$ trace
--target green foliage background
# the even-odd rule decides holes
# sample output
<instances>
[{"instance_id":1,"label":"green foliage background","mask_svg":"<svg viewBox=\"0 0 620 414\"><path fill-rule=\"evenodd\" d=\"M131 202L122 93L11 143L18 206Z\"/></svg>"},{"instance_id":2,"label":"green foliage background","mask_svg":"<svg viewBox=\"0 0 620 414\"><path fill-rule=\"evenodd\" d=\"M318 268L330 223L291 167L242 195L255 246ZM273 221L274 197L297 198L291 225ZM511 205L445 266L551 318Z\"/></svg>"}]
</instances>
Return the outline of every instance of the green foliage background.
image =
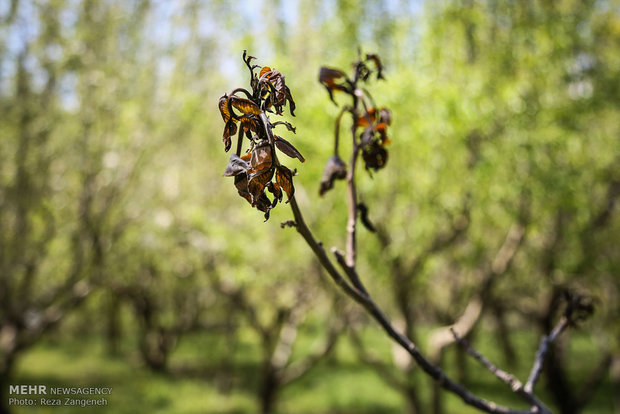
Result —
<instances>
[{"instance_id":1,"label":"green foliage background","mask_svg":"<svg viewBox=\"0 0 620 414\"><path fill-rule=\"evenodd\" d=\"M139 325L129 306L113 302L115 286L139 286L157 299L160 324L173 324L182 308L200 309L200 319L217 323L233 311L209 284L213 275L231 285L244 287L263 321L275 317L279 308L294 303L298 289L316 292L315 305L308 313L309 327L299 341L310 340L330 313L329 285L323 286L313 257L296 233L277 224L293 217L285 205L278 206L267 223L237 195L231 179L221 177L228 159L220 139L224 125L216 107L219 96L237 87L247 87L248 75L240 56L245 48L262 65L274 67L284 74L297 104L296 117L284 117L297 127L297 134L284 133L308 161L286 160L288 167L297 168L296 195L309 223L326 246L343 247L346 216L343 182L321 199L317 191L324 164L331 154L334 120L338 112L317 80L320 65L349 69L359 47L382 58L387 79L369 86L378 105L392 109L388 167L373 175L358 171L360 198L369 206L371 219L390 233L392 242L386 247L364 229L359 233L359 270L383 307L395 314L390 262L415 259L434 237L462 219L463 201L470 197L469 225L465 239L430 259L410 287L418 299L413 305L423 327L452 323L461 313L479 282L479 270L493 258L527 200L529 215L525 240L508 272L495 287L495 296L506 305L526 366L538 338L525 335L558 286L586 292L597 297L597 314L576 335L578 355L618 354L619 316L620 223L616 203L620 190L620 12L618 1L441 1L435 2L318 0L302 1L227 1L13 0L0 4L0 285L4 319L13 311L37 304L71 275L89 281L92 291L87 300L41 337L46 345L25 350L14 375L37 383L58 370L54 364L45 372L46 362L70 353L86 334L92 354L100 355L110 302L122 309L123 352L134 357ZM358 395L346 396L356 370L320 368L320 373L284 393L281 412L399 412L402 403L394 390L370 399L374 382L386 388L367 368L362 378L363 407L350 402ZM207 385L214 398L194 408L177 403L195 398L196 383L185 378L163 409L179 412L253 412L255 403L246 394L256 383L234 383L233 400ZM181 341L172 362L209 363L211 347L225 356L227 345L199 342L221 340L206 330L207 339L193 336ZM240 343L249 348L237 354L257 360L257 337L242 323ZM65 360L53 381L77 381L71 373L87 370L81 358L74 364ZM171 386L165 379L138 372L130 387ZM608 378L594 412L614 410ZM344 344L333 359L358 366ZM373 336L389 361L389 344L375 330ZM110 376L127 375L125 363L115 360ZM93 363L105 366L111 361L103 356ZM481 340L481 347L492 353L493 347ZM471 146L476 146L476 163L472 163ZM319 377L333 386L321 389ZM158 392L134 389L150 397ZM447 408L462 412L456 401Z\"/></svg>"}]
</instances>

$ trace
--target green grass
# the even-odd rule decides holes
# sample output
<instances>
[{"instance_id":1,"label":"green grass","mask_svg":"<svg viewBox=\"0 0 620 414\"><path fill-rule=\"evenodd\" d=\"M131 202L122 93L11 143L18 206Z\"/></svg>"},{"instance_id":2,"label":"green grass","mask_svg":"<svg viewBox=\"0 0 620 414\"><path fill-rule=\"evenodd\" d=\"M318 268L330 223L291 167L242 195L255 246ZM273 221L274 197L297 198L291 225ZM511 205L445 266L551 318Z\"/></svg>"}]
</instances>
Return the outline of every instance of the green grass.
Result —
<instances>
[{"instance_id":1,"label":"green grass","mask_svg":"<svg viewBox=\"0 0 620 414\"><path fill-rule=\"evenodd\" d=\"M254 413L258 411L255 394L260 366L258 348L252 335L242 332L233 344L216 335L196 334L183 338L170 362L172 373L164 375L153 373L144 368L135 352L125 343L123 357L109 357L98 337L66 339L39 344L20 359L14 384L43 384L49 387L63 386L67 387L92 386L113 387L106 407L17 407L16 414L47 413L62 414L111 412L120 414L151 413L220 413L227 414ZM403 413L404 402L399 393L387 385L371 368L358 362L348 340L342 338L334 355L321 363L307 375L281 391L277 411L282 414ZM520 402L505 386L469 358L467 384L472 390L489 399L514 406ZM604 383L585 413L614 413L613 392L609 383ZM523 361L531 361L536 342L533 333L518 333L514 339ZM363 335L380 357L389 357L389 344L377 330L370 329ZM570 350L571 354L577 356L590 354L594 346L586 335L573 335ZM444 406L447 413L476 413L474 409L465 406L457 397L444 393ZM492 342L477 341L482 351L501 366L502 357ZM311 336L301 334L295 356L299 357L313 347L314 340ZM426 404L430 401L430 385L425 376L418 381L420 393ZM445 355L445 364L449 373L455 374L453 369L455 353L451 348ZM522 379L526 376L529 365L515 367L514 372ZM578 361L574 368L582 371L590 367L586 361ZM551 399L543 391L540 397L547 402ZM575 378L581 378L584 372L574 371Z\"/></svg>"}]
</instances>

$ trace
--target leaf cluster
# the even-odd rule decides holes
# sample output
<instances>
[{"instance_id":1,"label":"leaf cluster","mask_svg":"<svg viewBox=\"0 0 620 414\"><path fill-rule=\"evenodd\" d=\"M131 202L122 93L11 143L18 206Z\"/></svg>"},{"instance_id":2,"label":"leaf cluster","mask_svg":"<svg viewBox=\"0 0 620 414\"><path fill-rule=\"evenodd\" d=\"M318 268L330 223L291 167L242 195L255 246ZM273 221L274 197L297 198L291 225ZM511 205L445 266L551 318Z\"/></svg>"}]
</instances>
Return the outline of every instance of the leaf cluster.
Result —
<instances>
[{"instance_id":1,"label":"leaf cluster","mask_svg":"<svg viewBox=\"0 0 620 414\"><path fill-rule=\"evenodd\" d=\"M227 153L231 149L233 135L238 134L236 153L231 155L229 163L225 169L224 176L234 177L234 183L240 196L246 199L252 206L265 213L265 220L269 218L270 211L283 199L283 193L287 193L288 201L294 195L293 177L296 172L279 163L275 149L292 158L305 162L304 157L289 141L273 133L272 129L281 124L295 134L295 128L286 121L271 122L267 116L267 112L282 115L283 109L288 103L290 112L294 117L295 104L290 91L285 82L285 77L277 70L252 64L253 56L248 56L244 50L243 59L250 72L251 91L243 88L238 88L220 98L218 106L225 125L222 139ZM249 141L249 147L242 156L242 149L244 138ZM266 193L271 193L272 199Z\"/></svg>"},{"instance_id":2,"label":"leaf cluster","mask_svg":"<svg viewBox=\"0 0 620 414\"><path fill-rule=\"evenodd\" d=\"M325 166L318 194L322 195L333 187L335 180L344 179L347 175L347 166L338 154L340 122L344 113L350 113L353 120L353 127L355 155L357 157L357 149L361 150L362 158L368 171L381 169L386 165L388 158L388 153L385 146L391 142L387 133L387 127L391 124L392 116L390 111L386 108L377 108L371 95L365 88L359 86L360 82L366 83L371 79L371 75L375 74L376 79L384 79L383 72L383 66L379 57L374 54L366 54L364 59L360 58L354 64L354 69L351 77L341 70L328 67L321 67L319 74L319 81L326 89L332 102L337 105L334 96L335 92L344 93L351 98L351 105L344 107L335 122L334 153Z\"/></svg>"}]
</instances>

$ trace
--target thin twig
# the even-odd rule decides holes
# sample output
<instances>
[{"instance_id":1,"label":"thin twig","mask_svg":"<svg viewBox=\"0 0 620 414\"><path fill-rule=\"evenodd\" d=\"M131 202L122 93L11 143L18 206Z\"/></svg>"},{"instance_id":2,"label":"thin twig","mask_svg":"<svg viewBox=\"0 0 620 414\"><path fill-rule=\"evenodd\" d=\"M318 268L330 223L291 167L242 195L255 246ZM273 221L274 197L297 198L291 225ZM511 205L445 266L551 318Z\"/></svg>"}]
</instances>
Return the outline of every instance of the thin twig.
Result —
<instances>
[{"instance_id":1,"label":"thin twig","mask_svg":"<svg viewBox=\"0 0 620 414\"><path fill-rule=\"evenodd\" d=\"M356 128L357 112L355 108L356 101L351 112L353 117L352 134L352 153L347 175L347 192L348 210L347 231L346 254L346 265L354 269L356 265L356 236L357 214L357 195L355 181L355 173L357 160L359 153L359 147L356 141Z\"/></svg>"},{"instance_id":2,"label":"thin twig","mask_svg":"<svg viewBox=\"0 0 620 414\"><path fill-rule=\"evenodd\" d=\"M551 343L555 341L558 336L568 327L569 321L567 317L562 317L558 324L554 328L550 334L542 337L540 345L536 354L534 364L524 388L526 392L531 393L542 371L545 358Z\"/></svg>"},{"instance_id":3,"label":"thin twig","mask_svg":"<svg viewBox=\"0 0 620 414\"><path fill-rule=\"evenodd\" d=\"M347 276L353 285L367 296L368 296L368 292L367 292L365 287L359 278L356 272L346 262L346 260L342 252L335 248L333 248L332 251L338 263L344 271Z\"/></svg>"},{"instance_id":4,"label":"thin twig","mask_svg":"<svg viewBox=\"0 0 620 414\"><path fill-rule=\"evenodd\" d=\"M307 226L297 203L295 196L290 199L290 204L295 220L296 225L295 227L298 232L304 239L309 246L311 248L321 264L336 283L340 287L345 291L345 293L357 301L359 301L360 293L357 289L349 284L342 276L334 266L328 257L321 243L317 242L316 240Z\"/></svg>"},{"instance_id":5,"label":"thin twig","mask_svg":"<svg viewBox=\"0 0 620 414\"><path fill-rule=\"evenodd\" d=\"M550 413L551 411L539 400L530 392L526 391L521 381L520 381L513 375L499 368L489 360L472 347L467 340L458 335L454 329L450 328L450 330L456 342L458 342L466 351L470 355L479 362L497 378L508 385L510 389L523 399L525 401L540 409L540 413Z\"/></svg>"}]
</instances>

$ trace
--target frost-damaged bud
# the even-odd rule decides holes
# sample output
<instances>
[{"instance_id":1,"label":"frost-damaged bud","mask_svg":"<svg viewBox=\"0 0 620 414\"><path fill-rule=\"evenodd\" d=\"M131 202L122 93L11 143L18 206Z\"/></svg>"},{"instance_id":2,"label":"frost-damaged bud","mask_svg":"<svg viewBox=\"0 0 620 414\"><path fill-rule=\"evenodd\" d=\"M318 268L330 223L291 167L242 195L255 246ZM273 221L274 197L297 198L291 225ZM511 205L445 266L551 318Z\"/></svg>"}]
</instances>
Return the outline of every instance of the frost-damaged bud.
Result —
<instances>
[{"instance_id":1,"label":"frost-damaged bud","mask_svg":"<svg viewBox=\"0 0 620 414\"><path fill-rule=\"evenodd\" d=\"M387 134L387 128L391 123L391 113L387 108L382 108L377 112L374 107L370 107L365 113L358 118L357 123L357 127L364 127L363 131L360 135L360 142L362 149L362 154L366 169L372 169L377 170L384 167L388 158L388 153L385 146L391 142Z\"/></svg>"},{"instance_id":2,"label":"frost-damaged bud","mask_svg":"<svg viewBox=\"0 0 620 414\"><path fill-rule=\"evenodd\" d=\"M281 121L271 123L266 114L274 109L277 115L281 115L288 102L291 115L294 115L295 106L290 90L286 85L284 76L275 69L250 64L254 57L246 55L244 50L243 59L250 71L251 92L242 88L238 88L220 98L218 106L225 125L222 137L226 153L232 146L232 138L238 132L236 153L231 155L229 162L224 172L224 176L234 177L234 184L240 196L246 199L252 206L265 213L265 220L269 218L270 211L282 200L284 192L288 195L287 203L294 194L293 177L296 172L279 163L276 153L276 148L288 157L295 158L302 162L306 161L299 151L286 139L273 134L272 129L278 125L282 125L295 134L295 128L287 122ZM241 156L244 139L249 140L250 148ZM272 194L273 200L269 199L268 192ZM259 69L258 76L254 70Z\"/></svg>"},{"instance_id":3,"label":"frost-damaged bud","mask_svg":"<svg viewBox=\"0 0 620 414\"><path fill-rule=\"evenodd\" d=\"M384 167L387 162L388 158L388 151L379 143L374 141L369 144L363 147L362 152L362 156L365 163L366 169L371 169L378 170Z\"/></svg>"},{"instance_id":4,"label":"frost-damaged bud","mask_svg":"<svg viewBox=\"0 0 620 414\"><path fill-rule=\"evenodd\" d=\"M343 114L347 111L353 115L354 127L354 146L360 149L366 170L379 170L386 165L388 158L388 152L385 146L391 142L386 130L392 121L392 116L389 110L385 108L375 108L374 100L365 88L358 87L358 82L368 82L371 78L371 74L376 74L376 79L384 79L383 72L383 66L377 54L367 54L362 59L360 50L359 60L355 62L353 76L349 77L341 70L322 66L319 73L319 82L326 88L330 98L335 104L333 92L340 92L351 97L353 104L348 107L344 107L336 120L334 155L328 162L321 183L320 191L321 195L333 187L335 179L340 179L346 177L346 167L338 155L340 121Z\"/></svg>"},{"instance_id":5,"label":"frost-damaged bud","mask_svg":"<svg viewBox=\"0 0 620 414\"><path fill-rule=\"evenodd\" d=\"M589 318L594 313L595 309L596 301L593 297L570 291L564 291L564 298L566 302L566 308L564 314L570 325L575 326L579 323Z\"/></svg>"},{"instance_id":6,"label":"frost-damaged bud","mask_svg":"<svg viewBox=\"0 0 620 414\"><path fill-rule=\"evenodd\" d=\"M337 155L333 155L327 162L323 174L320 185L319 194L322 196L324 193L333 188L334 181L338 179L342 179L346 178L347 172L347 168L345 162Z\"/></svg>"}]
</instances>

